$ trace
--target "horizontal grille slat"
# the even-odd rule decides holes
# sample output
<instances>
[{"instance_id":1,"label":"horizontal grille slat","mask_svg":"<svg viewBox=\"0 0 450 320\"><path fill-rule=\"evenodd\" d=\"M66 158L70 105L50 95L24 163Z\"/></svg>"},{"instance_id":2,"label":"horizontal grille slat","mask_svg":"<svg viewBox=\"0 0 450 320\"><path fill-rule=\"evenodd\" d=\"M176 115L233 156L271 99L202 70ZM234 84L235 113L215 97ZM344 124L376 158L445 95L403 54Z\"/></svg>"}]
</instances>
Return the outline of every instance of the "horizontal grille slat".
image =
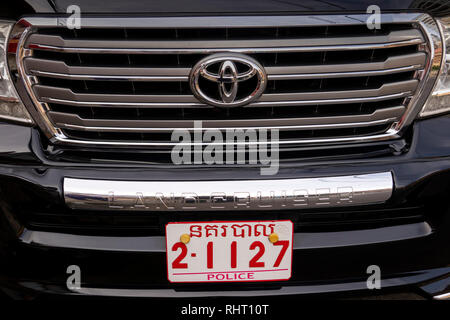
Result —
<instances>
[{"instance_id":1,"label":"horizontal grille slat","mask_svg":"<svg viewBox=\"0 0 450 320\"><path fill-rule=\"evenodd\" d=\"M334 50L333 47L337 50L342 47L349 45L356 49L363 45L368 45L372 48L382 45L382 47L391 47L424 43L423 35L417 30L404 30L402 31L394 31L387 35L364 37L346 37L290 39L255 40L249 39L236 41L230 40L193 40L189 41L177 40L151 41L115 40L88 40L84 39L76 40L68 40L58 36L39 34L31 35L28 41L28 47L35 49L61 50L68 52L82 52L86 49L99 49L100 52L114 52L124 50L131 51L135 50L139 52L148 49L162 50L169 49L173 49L176 54L179 51L192 50L209 51L216 49L236 49L242 52L251 52L255 49L261 49L276 48L276 50L298 50L303 51L313 47L312 50Z\"/></svg>"},{"instance_id":2,"label":"horizontal grille slat","mask_svg":"<svg viewBox=\"0 0 450 320\"><path fill-rule=\"evenodd\" d=\"M327 142L339 142L339 140L344 140L351 141L355 135L362 139L366 136L384 133L391 125L382 124L367 127L335 128L329 128L317 130L283 130L279 132L279 144L283 146L303 143L303 140L309 139L328 140ZM94 143L97 139L102 138L105 142L122 141L123 144L135 141L140 138L150 142L147 145L155 147L172 147L181 143L171 139L172 135L170 132L98 132L84 131L68 129L63 129L64 133L69 137L76 139L85 139ZM241 141L233 142L224 140L223 145L266 145L266 142L258 141ZM210 143L201 141L202 142L195 142L187 143L187 146L200 145L206 146Z\"/></svg>"},{"instance_id":3,"label":"horizontal grille slat","mask_svg":"<svg viewBox=\"0 0 450 320\"><path fill-rule=\"evenodd\" d=\"M100 146L171 146L170 134L173 129L193 129L195 121L202 121L202 127L221 130L263 128L280 130L281 144L328 144L392 139L400 137L398 133L425 85L432 61L429 33L424 32L420 14L383 14L381 29L373 30L367 28L365 16L355 15L339 15L295 18L286 16L273 17L270 23L263 17L246 17L245 22L241 17L185 18L167 17L167 21L150 18L134 20L120 19L113 25L105 18L83 20L85 24L81 30L72 30L44 21L44 25L33 28L21 43L25 51L22 68L29 81L28 89L52 130L57 141L75 145ZM267 78L264 92L249 104L232 107L220 107L209 104L196 93L191 81L194 66L204 59L216 53L248 58L260 64ZM205 81L201 87L219 98L217 83ZM240 90L247 90L252 84L239 84ZM138 21L145 21L145 25L136 25Z\"/></svg>"},{"instance_id":4,"label":"horizontal grille slat","mask_svg":"<svg viewBox=\"0 0 450 320\"><path fill-rule=\"evenodd\" d=\"M69 66L65 62L42 59L28 58L24 60L26 69L29 73L40 76L77 80L103 80L158 81L188 81L190 70L189 68L135 68L123 67L119 68L111 67L97 67ZM316 65L268 67L266 69L269 79L308 79L329 77L351 77L377 75L396 73L417 70L424 67L426 60L426 53L417 53L414 54L390 57L382 62L355 63L332 65Z\"/></svg>"},{"instance_id":5,"label":"horizontal grille slat","mask_svg":"<svg viewBox=\"0 0 450 320\"><path fill-rule=\"evenodd\" d=\"M85 108L73 106L54 104L49 104L50 109L55 112L75 114L84 119L137 120L170 120L174 121L187 120L231 120L248 120L265 119L269 121L275 121L286 118L304 118L313 117L317 119L324 117L354 116L371 114L377 110L381 110L387 108L393 108L404 105L404 99L399 99L389 100L377 102L342 104L341 103L337 109L336 104L322 105L309 105L300 107L294 106L285 106L281 108L253 107L249 108L244 106L230 109L226 108L185 108L181 107L175 108L139 108L139 113L130 112L129 108L116 107L112 108L97 107Z\"/></svg>"},{"instance_id":6,"label":"horizontal grille slat","mask_svg":"<svg viewBox=\"0 0 450 320\"><path fill-rule=\"evenodd\" d=\"M25 66L28 72L37 75L53 76L57 78L80 79L84 80L95 79L107 80L121 79L128 79L134 81L148 81L152 80L157 81L164 81L165 79L173 81L187 81L190 72L190 68L150 68L122 67L118 68L114 67L100 67L92 66L88 67L74 66L69 66L63 61L57 61L44 59L28 58L25 61Z\"/></svg>"},{"instance_id":7,"label":"horizontal grille slat","mask_svg":"<svg viewBox=\"0 0 450 320\"><path fill-rule=\"evenodd\" d=\"M102 106L107 107L111 106L130 107L170 107L183 106L187 107L200 106L209 106L199 102L193 96L187 95L133 95L103 94L95 94L75 93L69 89L35 85L34 89L37 95L41 97L41 101L46 102L88 107L93 106ZM256 102L247 106L261 106L296 105L321 104L354 102L377 101L407 96L413 94L418 84L418 80L411 80L402 82L387 84L378 89L319 92L288 93L270 94L265 94Z\"/></svg>"},{"instance_id":8,"label":"horizontal grille slat","mask_svg":"<svg viewBox=\"0 0 450 320\"><path fill-rule=\"evenodd\" d=\"M348 72L342 71L344 72L320 73L298 73L286 74L288 73L280 74L269 74L268 77L269 80L279 80L302 79L311 79L334 78L346 78L367 76L367 77L371 76L386 75L399 73L418 70L423 67L420 65L412 65L408 66L390 69L374 70L358 71Z\"/></svg>"},{"instance_id":9,"label":"horizontal grille slat","mask_svg":"<svg viewBox=\"0 0 450 320\"><path fill-rule=\"evenodd\" d=\"M305 130L331 128L340 128L359 127L384 124L393 122L399 119L406 109L402 106L377 110L371 114L352 116L297 118L277 119L276 124L271 120L261 119L233 120L202 120L202 127L205 129L213 129L222 130L228 128L267 128L283 130ZM79 115L57 112L49 112L50 118L58 127L85 131L94 131L103 132L107 131L118 132L125 132L130 131L141 132L147 132L170 131L179 128L190 130L194 130L194 121L190 120L128 120L82 119Z\"/></svg>"},{"instance_id":10,"label":"horizontal grille slat","mask_svg":"<svg viewBox=\"0 0 450 320\"><path fill-rule=\"evenodd\" d=\"M241 47L195 48L169 48L165 49L159 48L108 48L94 47L90 48L66 47L51 46L39 44L30 44L28 48L36 50L43 50L59 52L74 53L118 54L209 54L223 52L230 52L251 54L252 53L278 53L301 52L333 51L354 50L366 50L401 47L415 45L423 44L423 39L413 39L400 41L384 43L350 44L346 45L300 46L264 47Z\"/></svg>"},{"instance_id":11,"label":"horizontal grille slat","mask_svg":"<svg viewBox=\"0 0 450 320\"><path fill-rule=\"evenodd\" d=\"M137 27L127 26L122 28L118 25L98 27L92 25L76 30L56 28L46 28L43 34L60 36L66 39L73 39L136 40L171 40L175 39L182 40L244 40L251 39L255 40L303 38L328 37L387 35L393 31L410 30L412 25L408 23L389 23L383 24L383 29L372 30L363 24L357 24L349 20L346 24L340 23L316 25L298 24L298 16L297 23L283 26L282 22L287 16L276 16L277 24L273 23L270 27L266 23L261 24L266 17L257 17L259 24L237 26L233 23L240 17L226 17L227 21L226 25L219 26L215 24L221 17L214 17L214 23L209 23L200 27L196 27L191 20L189 25L179 26L173 25L169 28L160 25L152 27L148 22ZM255 17L246 16L246 21L250 20ZM170 17L172 24L176 18ZM115 18L114 23L118 22L120 18ZM200 21L203 17L197 17ZM352 20L352 17L345 17Z\"/></svg>"}]
</instances>

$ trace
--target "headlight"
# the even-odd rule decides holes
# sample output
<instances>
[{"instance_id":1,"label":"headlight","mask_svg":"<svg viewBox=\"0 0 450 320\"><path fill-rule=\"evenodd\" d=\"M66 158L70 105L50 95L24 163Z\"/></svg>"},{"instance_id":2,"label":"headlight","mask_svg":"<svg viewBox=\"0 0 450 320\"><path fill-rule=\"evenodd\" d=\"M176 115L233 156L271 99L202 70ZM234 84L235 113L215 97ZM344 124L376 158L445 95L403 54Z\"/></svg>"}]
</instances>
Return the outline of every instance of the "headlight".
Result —
<instances>
[{"instance_id":1,"label":"headlight","mask_svg":"<svg viewBox=\"0 0 450 320\"><path fill-rule=\"evenodd\" d=\"M426 103L420 114L421 117L431 116L436 114L450 111L450 17L446 17L437 20L443 32L444 42L443 46L444 62L434 90L432 94Z\"/></svg>"},{"instance_id":2,"label":"headlight","mask_svg":"<svg viewBox=\"0 0 450 320\"><path fill-rule=\"evenodd\" d=\"M30 115L20 100L16 91L8 70L7 61L8 37L14 23L0 20L0 121L3 119L11 121L20 122L26 124L32 124L33 121Z\"/></svg>"}]
</instances>

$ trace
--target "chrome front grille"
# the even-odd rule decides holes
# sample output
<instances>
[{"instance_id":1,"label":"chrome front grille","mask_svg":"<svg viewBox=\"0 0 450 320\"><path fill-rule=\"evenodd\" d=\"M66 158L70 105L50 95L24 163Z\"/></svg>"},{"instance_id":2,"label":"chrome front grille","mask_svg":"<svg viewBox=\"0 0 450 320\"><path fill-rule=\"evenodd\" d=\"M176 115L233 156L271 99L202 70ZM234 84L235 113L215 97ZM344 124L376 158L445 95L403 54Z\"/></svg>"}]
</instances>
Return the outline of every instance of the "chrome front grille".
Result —
<instances>
[{"instance_id":1,"label":"chrome front grille","mask_svg":"<svg viewBox=\"0 0 450 320\"><path fill-rule=\"evenodd\" d=\"M442 54L439 50L440 36L434 21L426 15L416 14L383 15L382 30L368 30L365 16L263 17L123 18L84 18L81 30L70 30L64 27L65 19L28 18L24 20L15 35L19 47L16 61L21 85L28 90L40 126L55 143L128 146L172 146L171 133L175 128L193 129L195 120L202 120L203 128L276 128L280 130L280 144L329 143L367 141L396 138L411 123L434 82L433 69L439 68ZM245 54L263 64L268 76L267 89L257 101L243 107L223 108L207 105L196 99L189 87L189 76L192 66L204 57L217 52L236 52Z\"/></svg>"}]
</instances>

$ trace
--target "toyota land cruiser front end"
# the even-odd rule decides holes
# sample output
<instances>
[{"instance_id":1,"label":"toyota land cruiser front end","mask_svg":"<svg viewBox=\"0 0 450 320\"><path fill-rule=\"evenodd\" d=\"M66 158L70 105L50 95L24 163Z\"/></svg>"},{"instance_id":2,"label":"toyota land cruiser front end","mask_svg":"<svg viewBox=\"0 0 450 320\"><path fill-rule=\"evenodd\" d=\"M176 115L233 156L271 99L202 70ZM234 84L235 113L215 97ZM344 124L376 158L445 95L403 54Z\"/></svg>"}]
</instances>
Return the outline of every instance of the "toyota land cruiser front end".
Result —
<instances>
[{"instance_id":1,"label":"toyota land cruiser front end","mask_svg":"<svg viewBox=\"0 0 450 320\"><path fill-rule=\"evenodd\" d=\"M25 0L0 6L0 290L13 298L64 296L139 297L309 296L326 294L336 296L407 293L410 298L450 298L450 7L447 1L374 1L252 1L226 2L198 0L188 5L175 0L130 2L108 1Z\"/></svg>"}]
</instances>

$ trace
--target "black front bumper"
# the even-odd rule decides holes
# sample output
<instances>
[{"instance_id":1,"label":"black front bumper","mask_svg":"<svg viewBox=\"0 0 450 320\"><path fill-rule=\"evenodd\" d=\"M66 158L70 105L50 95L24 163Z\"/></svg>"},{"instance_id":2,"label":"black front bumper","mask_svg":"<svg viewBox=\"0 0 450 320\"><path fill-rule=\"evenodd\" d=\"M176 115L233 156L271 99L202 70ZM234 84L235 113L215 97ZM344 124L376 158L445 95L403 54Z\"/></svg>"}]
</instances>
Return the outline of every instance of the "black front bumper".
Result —
<instances>
[{"instance_id":1,"label":"black front bumper","mask_svg":"<svg viewBox=\"0 0 450 320\"><path fill-rule=\"evenodd\" d=\"M158 214L149 212L139 215L128 213L119 216L107 212L102 214L70 210L64 204L62 185L64 177L119 180L236 180L260 178L258 168L193 167L189 168L151 165L91 164L84 162L55 162L48 159L42 149L36 130L1 123L0 167L0 289L15 297L37 297L51 295L133 296L146 297L264 296L310 294L340 294L355 292L367 295L375 293L367 289L367 267L374 264L380 266L382 291L413 291L427 298L449 291L450 257L450 115L417 122L414 126L407 152L348 160L282 162L277 178L299 178L364 174L380 172L393 172L395 189L391 200L382 205L326 210L313 210L308 213L309 221L302 212L264 212L254 213L240 212L196 214L192 213ZM167 281L163 227L166 222L196 218L229 220L231 216L246 219L250 218L267 219L287 217L296 221L296 238L294 242L293 275L289 281L261 285L257 283L208 285L198 284L171 284ZM67 268L71 265L79 265L82 271L82 288L77 293L66 288ZM308 242L304 241L306 234L315 236Z\"/></svg>"}]
</instances>

